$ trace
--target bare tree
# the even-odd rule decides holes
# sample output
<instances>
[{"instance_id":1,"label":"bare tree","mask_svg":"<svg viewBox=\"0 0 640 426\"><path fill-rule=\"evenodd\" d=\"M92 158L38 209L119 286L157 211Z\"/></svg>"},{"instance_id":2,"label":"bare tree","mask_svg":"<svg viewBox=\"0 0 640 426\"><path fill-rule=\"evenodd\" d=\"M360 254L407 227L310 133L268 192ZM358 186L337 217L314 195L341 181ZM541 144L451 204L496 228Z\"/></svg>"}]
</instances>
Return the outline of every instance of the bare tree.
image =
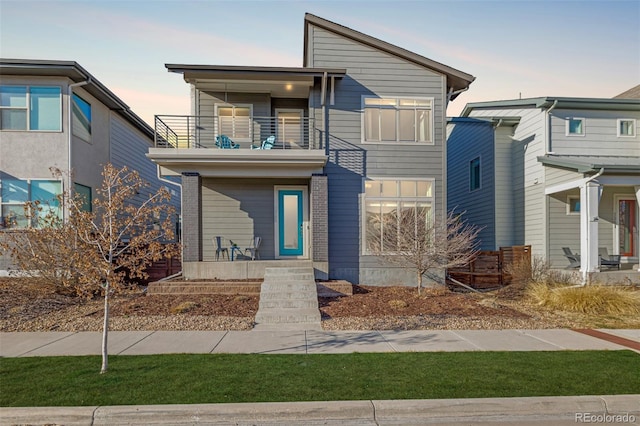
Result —
<instances>
[{"instance_id":1,"label":"bare tree","mask_svg":"<svg viewBox=\"0 0 640 426\"><path fill-rule=\"evenodd\" d=\"M41 205L27 204L24 209L38 225L12 234L10 243L5 245L15 262L23 271L52 280L55 284L72 287L79 293L101 293L104 299L104 311L101 374L108 370L107 344L108 340L110 296L125 285L125 278L146 277L145 269L150 263L177 254L178 246L170 242L174 240L172 217L174 213L173 208L166 202L171 199L169 191L164 187L154 193L148 192L148 183L141 179L137 172L107 164L102 171L103 181L101 188L96 189L97 196L93 201L91 210L86 209L86 200L66 193L60 197L60 201L68 211L68 219L64 220L52 210L43 215L33 215L44 210Z\"/></svg>"},{"instance_id":2,"label":"bare tree","mask_svg":"<svg viewBox=\"0 0 640 426\"><path fill-rule=\"evenodd\" d=\"M452 212L448 214L445 220L438 220L432 216L430 207L417 207L402 209L398 214L395 210L390 213L370 218L367 240L369 252L382 258L392 264L412 270L416 273L418 295L423 287L423 277L432 270L451 268L466 265L475 257L478 251L478 245L477 236L480 230L476 227L468 224Z\"/></svg>"}]
</instances>

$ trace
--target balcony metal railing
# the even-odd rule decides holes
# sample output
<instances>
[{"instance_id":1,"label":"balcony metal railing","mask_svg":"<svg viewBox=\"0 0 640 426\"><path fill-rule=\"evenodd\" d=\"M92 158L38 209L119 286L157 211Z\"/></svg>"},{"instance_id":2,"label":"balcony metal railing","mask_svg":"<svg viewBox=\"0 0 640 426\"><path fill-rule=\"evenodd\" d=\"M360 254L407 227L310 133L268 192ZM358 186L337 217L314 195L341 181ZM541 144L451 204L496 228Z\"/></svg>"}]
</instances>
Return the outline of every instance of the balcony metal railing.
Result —
<instances>
[{"instance_id":1,"label":"balcony metal railing","mask_svg":"<svg viewBox=\"0 0 640 426\"><path fill-rule=\"evenodd\" d=\"M181 149L200 148L217 149L216 138L220 135L226 135L235 143L240 145L240 149L248 149L260 147L263 141L270 136L275 136L275 143L272 149L321 149L319 130L315 128L315 120L307 117L242 117L155 115L155 147Z\"/></svg>"}]
</instances>

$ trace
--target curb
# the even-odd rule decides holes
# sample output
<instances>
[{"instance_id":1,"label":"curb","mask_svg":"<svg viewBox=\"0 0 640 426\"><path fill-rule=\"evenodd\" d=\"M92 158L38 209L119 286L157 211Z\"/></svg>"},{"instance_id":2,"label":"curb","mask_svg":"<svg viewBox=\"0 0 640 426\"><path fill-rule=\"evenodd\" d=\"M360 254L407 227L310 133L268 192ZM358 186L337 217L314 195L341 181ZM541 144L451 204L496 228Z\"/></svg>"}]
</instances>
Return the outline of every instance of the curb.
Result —
<instances>
[{"instance_id":1,"label":"curb","mask_svg":"<svg viewBox=\"0 0 640 426\"><path fill-rule=\"evenodd\" d=\"M308 425L319 424L398 425L473 422L506 422L523 421L593 423L615 423L640 424L640 394L632 395L543 397L490 398L426 400L379 400L320 402L215 404L77 407L36 407L0 408L0 425L29 424L99 425L198 424L223 425L250 424L301 424Z\"/></svg>"}]
</instances>

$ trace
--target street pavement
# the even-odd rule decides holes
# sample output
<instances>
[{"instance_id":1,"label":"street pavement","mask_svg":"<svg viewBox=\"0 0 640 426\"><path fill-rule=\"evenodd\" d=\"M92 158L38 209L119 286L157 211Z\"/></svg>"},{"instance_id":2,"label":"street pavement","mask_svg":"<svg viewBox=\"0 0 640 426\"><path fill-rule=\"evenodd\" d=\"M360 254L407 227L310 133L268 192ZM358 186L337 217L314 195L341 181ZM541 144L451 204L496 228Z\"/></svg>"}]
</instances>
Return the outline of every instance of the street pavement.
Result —
<instances>
[{"instance_id":1,"label":"street pavement","mask_svg":"<svg viewBox=\"0 0 640 426\"><path fill-rule=\"evenodd\" d=\"M640 395L624 395L436 400L354 401L222 404L78 407L0 407L0 425L36 424L79 425L189 425L447 425L573 425L583 423L640 425ZM640 353L640 330L584 330L553 329L549 330L433 330L411 331L146 331L109 332L109 354L114 355L137 355L179 353L228 353L301 354L375 352L498 351L621 350L630 349ZM42 332L22 333L0 332L0 357L100 355L101 332Z\"/></svg>"}]
</instances>

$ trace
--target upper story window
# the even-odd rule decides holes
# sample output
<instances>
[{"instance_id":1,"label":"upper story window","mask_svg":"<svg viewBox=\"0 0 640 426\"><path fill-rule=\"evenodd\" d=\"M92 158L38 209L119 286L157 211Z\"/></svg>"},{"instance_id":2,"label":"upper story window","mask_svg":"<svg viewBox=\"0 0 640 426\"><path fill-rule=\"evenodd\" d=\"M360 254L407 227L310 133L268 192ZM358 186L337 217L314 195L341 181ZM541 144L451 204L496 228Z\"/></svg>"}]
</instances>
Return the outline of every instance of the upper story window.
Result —
<instances>
[{"instance_id":1,"label":"upper story window","mask_svg":"<svg viewBox=\"0 0 640 426\"><path fill-rule=\"evenodd\" d=\"M389 252L397 251L398 236L401 219L409 215L415 219L409 222L415 224L421 221L431 221L431 211L433 203L434 180L416 180L378 179L365 181L363 231L364 239L364 254L379 252L383 243L382 251Z\"/></svg>"},{"instance_id":2,"label":"upper story window","mask_svg":"<svg viewBox=\"0 0 640 426\"><path fill-rule=\"evenodd\" d=\"M62 214L58 197L61 192L61 182L54 180L18 179L1 179L0 184L1 188L0 193L0 204L1 212L0 228L20 228L37 226L37 215L45 215L51 212L60 217ZM39 201L42 208L41 212L29 212L33 219L29 221L28 214L25 210L25 203L30 201L32 202Z\"/></svg>"},{"instance_id":3,"label":"upper story window","mask_svg":"<svg viewBox=\"0 0 640 426\"><path fill-rule=\"evenodd\" d=\"M617 137L635 137L636 133L636 119L617 119Z\"/></svg>"},{"instance_id":4,"label":"upper story window","mask_svg":"<svg viewBox=\"0 0 640 426\"><path fill-rule=\"evenodd\" d=\"M218 130L216 133L221 135L225 135L236 141L251 141L251 131L252 105L223 105L217 106Z\"/></svg>"},{"instance_id":5,"label":"upper story window","mask_svg":"<svg viewBox=\"0 0 640 426\"><path fill-rule=\"evenodd\" d=\"M0 130L40 131L61 131L62 127L61 88L50 86L17 86L1 85L0 90Z\"/></svg>"},{"instance_id":6,"label":"upper story window","mask_svg":"<svg viewBox=\"0 0 640 426\"><path fill-rule=\"evenodd\" d=\"M568 118L566 122L566 136L585 136L585 122L584 118Z\"/></svg>"},{"instance_id":7,"label":"upper story window","mask_svg":"<svg viewBox=\"0 0 640 426\"><path fill-rule=\"evenodd\" d=\"M363 116L364 142L392 143L397 142L416 143L433 143L433 98L405 98L387 97L383 98L371 97L363 97Z\"/></svg>"},{"instance_id":8,"label":"upper story window","mask_svg":"<svg viewBox=\"0 0 640 426\"><path fill-rule=\"evenodd\" d=\"M91 112L91 105L83 99L77 95L73 93L72 104L72 127L74 135L86 141L91 142L91 121L92 117Z\"/></svg>"},{"instance_id":9,"label":"upper story window","mask_svg":"<svg viewBox=\"0 0 640 426\"><path fill-rule=\"evenodd\" d=\"M480 156L470 161L469 172L469 190L474 191L481 188L481 173Z\"/></svg>"}]
</instances>

